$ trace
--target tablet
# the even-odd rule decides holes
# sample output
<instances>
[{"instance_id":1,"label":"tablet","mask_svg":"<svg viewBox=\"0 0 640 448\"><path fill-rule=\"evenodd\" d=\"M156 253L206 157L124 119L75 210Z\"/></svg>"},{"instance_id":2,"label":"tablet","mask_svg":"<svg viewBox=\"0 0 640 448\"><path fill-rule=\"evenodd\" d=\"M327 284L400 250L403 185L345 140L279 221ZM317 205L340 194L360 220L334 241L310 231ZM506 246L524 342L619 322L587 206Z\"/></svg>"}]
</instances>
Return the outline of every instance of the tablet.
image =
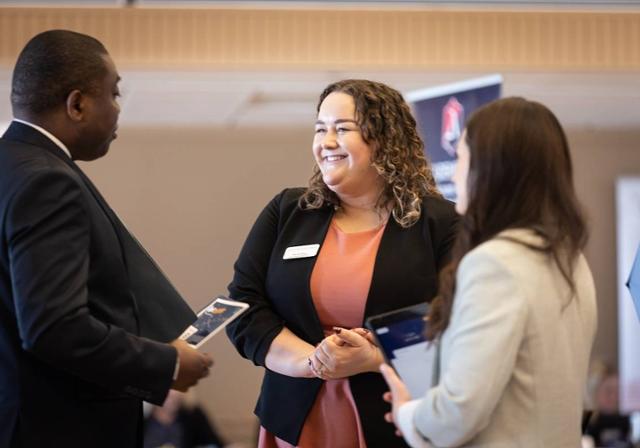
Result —
<instances>
[{"instance_id":1,"label":"tablet","mask_svg":"<svg viewBox=\"0 0 640 448\"><path fill-rule=\"evenodd\" d=\"M436 357L437 346L427 341L424 334L426 324L425 319L428 309L428 303L420 304L369 317L365 324L373 333L387 361L396 371L408 388L412 398L421 398L434 383L434 368Z\"/></svg>"},{"instance_id":2,"label":"tablet","mask_svg":"<svg viewBox=\"0 0 640 448\"><path fill-rule=\"evenodd\" d=\"M232 300L223 296L219 296L197 314L197 320L186 329L179 338L185 341L196 348L200 347L215 334L222 330L225 326L236 318L246 310L249 306L248 304Z\"/></svg>"}]
</instances>

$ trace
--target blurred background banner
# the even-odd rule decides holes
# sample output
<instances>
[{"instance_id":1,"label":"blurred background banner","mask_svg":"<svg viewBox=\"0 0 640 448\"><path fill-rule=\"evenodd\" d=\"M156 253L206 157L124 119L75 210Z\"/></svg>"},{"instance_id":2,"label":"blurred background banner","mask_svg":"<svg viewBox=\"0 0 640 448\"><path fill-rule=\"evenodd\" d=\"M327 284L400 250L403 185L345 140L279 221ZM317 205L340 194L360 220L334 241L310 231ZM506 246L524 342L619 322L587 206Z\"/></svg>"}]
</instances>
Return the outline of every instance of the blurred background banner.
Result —
<instances>
[{"instance_id":1,"label":"blurred background banner","mask_svg":"<svg viewBox=\"0 0 640 448\"><path fill-rule=\"evenodd\" d=\"M616 186L618 265L618 344L620 395L620 412L629 413L640 409L640 351L637 346L640 339L640 319L634 308L633 299L626 284L633 266L636 250L640 245L640 177L621 177L618 181Z\"/></svg>"},{"instance_id":2,"label":"blurred background banner","mask_svg":"<svg viewBox=\"0 0 640 448\"><path fill-rule=\"evenodd\" d=\"M636 252L636 253L632 268L627 281L626 285L629 289L630 294L633 300L639 320L640 320L640 243Z\"/></svg>"},{"instance_id":3,"label":"blurred background banner","mask_svg":"<svg viewBox=\"0 0 640 448\"><path fill-rule=\"evenodd\" d=\"M411 103L421 136L425 143L425 151L427 158L431 161L433 173L439 189L447 199L455 201L456 197L455 188L451 180L457 158L456 153L456 146L464 128L465 122L472 112L484 104L500 98L503 80L501 75L496 74L488 76L476 78L445 85L437 86L410 92L405 95L406 100Z\"/></svg>"}]
</instances>

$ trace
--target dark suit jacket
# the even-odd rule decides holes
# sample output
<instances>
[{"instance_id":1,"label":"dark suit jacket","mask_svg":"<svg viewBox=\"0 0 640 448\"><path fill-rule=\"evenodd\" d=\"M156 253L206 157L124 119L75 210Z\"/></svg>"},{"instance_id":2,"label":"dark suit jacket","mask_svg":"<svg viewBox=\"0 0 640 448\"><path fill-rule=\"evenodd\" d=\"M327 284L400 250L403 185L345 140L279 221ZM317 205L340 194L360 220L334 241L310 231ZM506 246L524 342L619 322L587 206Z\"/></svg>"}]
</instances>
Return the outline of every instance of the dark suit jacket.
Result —
<instances>
[{"instance_id":1,"label":"dark suit jacket","mask_svg":"<svg viewBox=\"0 0 640 448\"><path fill-rule=\"evenodd\" d=\"M270 202L257 219L236 262L234 279L229 287L231 297L250 303L250 309L228 327L227 333L241 355L251 360L257 365L264 366L266 354L272 341L285 326L302 339L314 345L324 339L323 331L310 294L310 276L317 257L283 260L286 247L318 243L322 245L333 214L332 207L305 211L298 208L297 202L304 189L283 190ZM420 221L404 230L391 218L385 228L375 262L372 281L365 309L365 317L422 302L433 297L437 291L437 272L446 263L454 237L454 226L457 219L452 203L438 198L424 198ZM306 417L322 384L320 379L293 378L266 370L256 411L263 426L278 437L296 445ZM350 377L350 384L368 447L406 446L394 433L394 428L382 419L388 407L381 398L387 387L379 373L365 373Z\"/></svg>"},{"instance_id":2,"label":"dark suit jacket","mask_svg":"<svg viewBox=\"0 0 640 448\"><path fill-rule=\"evenodd\" d=\"M0 447L132 447L141 445L141 399L161 405L171 384L177 353L172 347L136 336L140 331L139 304L149 308L152 298L142 298L135 294L160 275L152 263L142 261L145 257L94 187L73 161L47 137L31 127L14 122L0 141ZM172 288L167 286L151 292L162 293Z\"/></svg>"}]
</instances>

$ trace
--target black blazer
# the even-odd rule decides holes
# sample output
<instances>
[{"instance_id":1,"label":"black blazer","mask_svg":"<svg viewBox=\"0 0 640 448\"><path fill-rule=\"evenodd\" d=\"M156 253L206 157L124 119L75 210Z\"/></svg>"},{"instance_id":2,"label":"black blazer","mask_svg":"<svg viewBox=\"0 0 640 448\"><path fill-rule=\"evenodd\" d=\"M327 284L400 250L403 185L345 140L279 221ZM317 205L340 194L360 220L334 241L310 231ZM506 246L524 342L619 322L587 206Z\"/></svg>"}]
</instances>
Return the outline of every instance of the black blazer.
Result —
<instances>
[{"instance_id":1,"label":"black blazer","mask_svg":"<svg viewBox=\"0 0 640 448\"><path fill-rule=\"evenodd\" d=\"M171 347L137 336L146 317L139 312L139 307L150 308L156 296L143 296L146 286L152 295L158 294L167 302L173 302L170 285L151 285L162 275L135 242L82 171L48 137L30 127L14 121L0 141L0 448L15 446L23 448L50 446L69 447L141 447L141 399L161 405L172 382L177 352ZM184 314L179 314L177 326L184 329Z\"/></svg>"},{"instance_id":2,"label":"black blazer","mask_svg":"<svg viewBox=\"0 0 640 448\"><path fill-rule=\"evenodd\" d=\"M302 339L315 345L325 337L310 294L310 277L317 257L283 260L286 247L318 243L322 245L333 214L333 207L303 211L296 205L304 189L290 189L278 194L263 210L249 234L236 263L233 281L229 286L230 296L251 304L248 311L228 327L227 333L241 355L264 367L266 354L272 341L285 326ZM385 228L376 258L370 290L365 309L365 317L422 302L431 298L437 293L437 273L447 261L454 236L454 228L457 218L452 204L440 198L424 198L420 221L405 230L391 218ZM281 439L296 445L307 415L322 384L321 379L293 378L266 370L259 399L255 411L264 427ZM357 406L367 445L371 447L407 446L395 435L393 426L382 419L388 408L381 395L388 389L379 373L365 373L350 377L350 385Z\"/></svg>"}]
</instances>

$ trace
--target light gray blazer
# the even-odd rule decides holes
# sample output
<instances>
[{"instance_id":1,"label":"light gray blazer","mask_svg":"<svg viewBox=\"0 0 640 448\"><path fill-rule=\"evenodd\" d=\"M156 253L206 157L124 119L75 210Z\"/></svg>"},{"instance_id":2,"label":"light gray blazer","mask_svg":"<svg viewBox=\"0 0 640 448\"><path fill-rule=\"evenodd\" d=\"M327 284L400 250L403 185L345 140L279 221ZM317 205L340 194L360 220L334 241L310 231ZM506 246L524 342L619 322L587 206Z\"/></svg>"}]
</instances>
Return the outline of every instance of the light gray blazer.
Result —
<instances>
[{"instance_id":1,"label":"light gray blazer","mask_svg":"<svg viewBox=\"0 0 640 448\"><path fill-rule=\"evenodd\" d=\"M536 245L543 243L531 230L511 229L470 251L461 261L457 274L457 287L450 323L441 339L439 382L421 399L411 401L400 408L398 425L411 446L438 446L575 448L580 446L580 428L589 358L597 324L597 315L594 282L585 258L581 255L577 261L573 275L576 291L573 297L567 283L550 257L510 240L514 239Z\"/></svg>"}]
</instances>

